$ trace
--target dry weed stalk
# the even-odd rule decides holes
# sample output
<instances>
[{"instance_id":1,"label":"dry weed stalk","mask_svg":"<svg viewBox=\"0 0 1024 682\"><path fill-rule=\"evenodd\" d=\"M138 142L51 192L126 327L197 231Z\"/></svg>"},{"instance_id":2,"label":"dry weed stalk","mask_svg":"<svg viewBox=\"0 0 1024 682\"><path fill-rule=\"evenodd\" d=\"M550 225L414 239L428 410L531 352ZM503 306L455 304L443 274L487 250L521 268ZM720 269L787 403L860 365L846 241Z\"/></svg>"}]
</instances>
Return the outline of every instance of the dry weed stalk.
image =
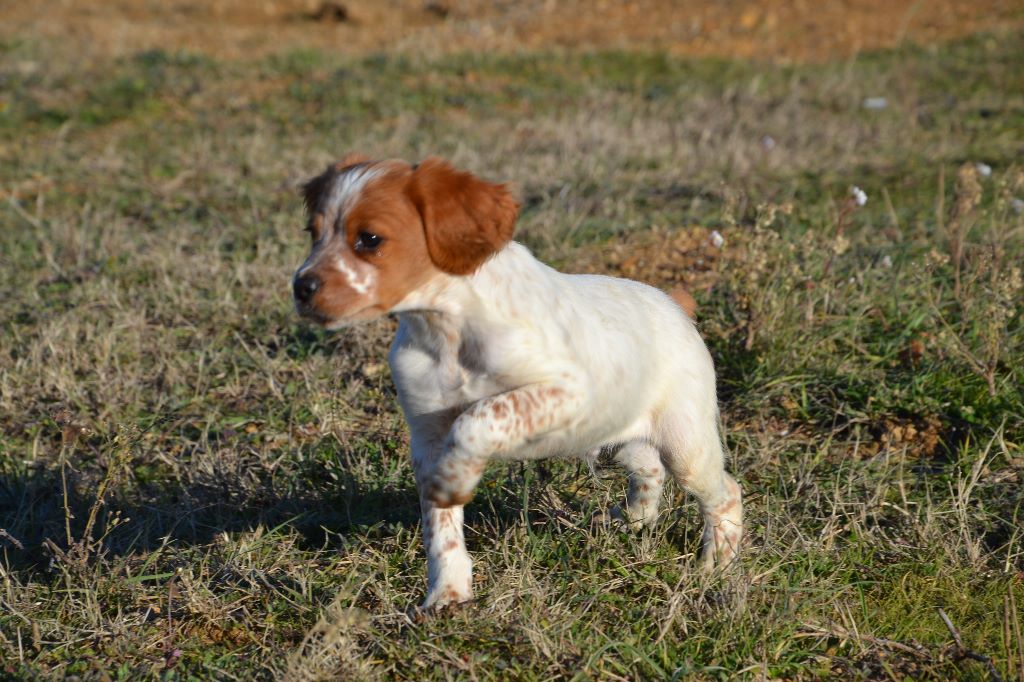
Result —
<instances>
[{"instance_id":1,"label":"dry weed stalk","mask_svg":"<svg viewBox=\"0 0 1024 682\"><path fill-rule=\"evenodd\" d=\"M849 226L854 213L866 204L867 196L859 187L853 186L850 190L849 194L841 206L836 221L836 226L828 259L823 269L821 276L823 280L829 276L835 260L849 249L849 240L845 237L845 232Z\"/></svg>"},{"instance_id":2,"label":"dry weed stalk","mask_svg":"<svg viewBox=\"0 0 1024 682\"><path fill-rule=\"evenodd\" d=\"M61 550L51 539L43 542L65 567L80 573L85 571L90 559L100 551L105 540L114 529L130 520L122 516L120 511L114 511L105 522L99 537L94 536L101 508L105 506L108 491L122 481L130 465L133 447L138 443L141 436L138 428L133 426L120 426L113 440L113 453L90 505L86 523L79 537L75 539L72 530L74 516L68 482L69 456L78 437L88 432L87 428L71 423L69 418L62 413L56 416L57 424L63 427L60 460L66 548Z\"/></svg>"},{"instance_id":3,"label":"dry weed stalk","mask_svg":"<svg viewBox=\"0 0 1024 682\"><path fill-rule=\"evenodd\" d=\"M966 239L971 227L981 219L976 210L981 201L982 192L977 169L972 165L966 164L959 169L955 204L951 210L948 233L948 255L932 250L925 259L924 275L921 288L939 329L937 338L941 346L964 361L973 372L985 380L989 395L994 398L998 393L997 379L1004 360L1013 357L1015 346L1010 327L1020 310L1024 279L1020 265L1006 262L1004 243L1010 232L1010 213L1006 199L1011 185L1016 186L1016 181L1003 179L1003 189L993 211L987 217L992 222L994 238L990 243L972 249ZM953 284L951 296L958 315L954 317L942 294L940 270L948 265L952 268Z\"/></svg>"},{"instance_id":4,"label":"dry weed stalk","mask_svg":"<svg viewBox=\"0 0 1024 682\"><path fill-rule=\"evenodd\" d=\"M781 280L792 285L801 275L800 258L778 258L776 253L781 243L779 233L772 228L780 214L789 215L793 209L789 203L780 205L765 203L757 205L754 225L745 246L745 267L734 269L729 275L732 279L732 286L737 302L745 317L744 325L745 333L744 350L752 350L757 337L769 324L780 308L779 287L775 286ZM726 226L734 227L736 223L733 212L735 199L727 202L724 216ZM784 286L780 290L789 291L792 287Z\"/></svg>"},{"instance_id":5,"label":"dry weed stalk","mask_svg":"<svg viewBox=\"0 0 1024 682\"><path fill-rule=\"evenodd\" d=\"M956 198L948 225L948 245L953 267L954 287L953 295L959 302L961 291L961 274L963 263L965 238L976 221L976 209L981 200L982 192L978 171L975 164L963 163L958 170L955 190Z\"/></svg>"}]
</instances>

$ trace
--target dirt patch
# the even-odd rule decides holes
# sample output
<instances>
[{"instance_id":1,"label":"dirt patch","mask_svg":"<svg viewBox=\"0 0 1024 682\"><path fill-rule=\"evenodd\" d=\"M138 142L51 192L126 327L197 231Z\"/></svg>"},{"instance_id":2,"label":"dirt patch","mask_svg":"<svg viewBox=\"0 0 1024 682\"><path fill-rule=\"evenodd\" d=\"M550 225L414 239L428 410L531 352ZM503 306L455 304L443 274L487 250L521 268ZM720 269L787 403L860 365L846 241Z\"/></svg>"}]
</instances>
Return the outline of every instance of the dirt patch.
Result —
<instances>
[{"instance_id":1,"label":"dirt patch","mask_svg":"<svg viewBox=\"0 0 1024 682\"><path fill-rule=\"evenodd\" d=\"M799 61L845 58L864 50L896 46L905 42L931 44L978 32L1024 27L1024 6L1016 0L932 0L926 4L915 0L822 0L699 0L679 1L539 0L522 2L390 0L286 0L254 2L247 0L169 0L157 3L128 0L82 0L47 3L19 1L5 3L1 34L5 40L34 38L52 42L85 58L102 58L153 49L196 51L225 59L247 58L304 47L353 54L381 51L431 54L463 50L506 51L563 48L665 49L675 54Z\"/></svg>"},{"instance_id":2,"label":"dirt patch","mask_svg":"<svg viewBox=\"0 0 1024 682\"><path fill-rule=\"evenodd\" d=\"M572 272L606 274L641 281L668 291L680 286L692 292L709 290L717 280L723 260L735 259L741 251L734 249L724 250L725 239L720 233L700 226L695 226L666 232L656 231L631 233L613 244L586 247L573 254Z\"/></svg>"}]
</instances>

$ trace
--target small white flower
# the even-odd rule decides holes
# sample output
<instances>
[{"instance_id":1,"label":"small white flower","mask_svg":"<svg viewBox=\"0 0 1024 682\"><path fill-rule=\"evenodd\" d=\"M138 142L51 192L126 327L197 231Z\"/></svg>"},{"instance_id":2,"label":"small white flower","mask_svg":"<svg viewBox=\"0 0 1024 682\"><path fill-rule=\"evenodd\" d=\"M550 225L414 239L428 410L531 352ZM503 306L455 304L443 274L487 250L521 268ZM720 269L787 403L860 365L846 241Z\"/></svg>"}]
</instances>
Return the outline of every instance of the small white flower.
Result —
<instances>
[{"instance_id":1,"label":"small white flower","mask_svg":"<svg viewBox=\"0 0 1024 682\"><path fill-rule=\"evenodd\" d=\"M1019 215L1024 213L1024 200L1015 197L1011 199L1010 204L1011 207L1014 212Z\"/></svg>"},{"instance_id":2,"label":"small white flower","mask_svg":"<svg viewBox=\"0 0 1024 682\"><path fill-rule=\"evenodd\" d=\"M713 230L710 236L709 240L712 245L716 248L722 248L725 242L724 238L720 232L716 230Z\"/></svg>"},{"instance_id":3,"label":"small white flower","mask_svg":"<svg viewBox=\"0 0 1024 682\"><path fill-rule=\"evenodd\" d=\"M880 265L885 268L890 268L894 265L890 255L884 255L880 262Z\"/></svg>"},{"instance_id":4,"label":"small white flower","mask_svg":"<svg viewBox=\"0 0 1024 682\"><path fill-rule=\"evenodd\" d=\"M989 177L992 173L992 169L989 165L982 162L979 162L975 164L976 171L983 177Z\"/></svg>"},{"instance_id":5,"label":"small white flower","mask_svg":"<svg viewBox=\"0 0 1024 682\"><path fill-rule=\"evenodd\" d=\"M764 149L769 150L773 149L776 145L776 141L772 136L768 135L764 135L761 139L761 143Z\"/></svg>"},{"instance_id":6,"label":"small white flower","mask_svg":"<svg viewBox=\"0 0 1024 682\"><path fill-rule=\"evenodd\" d=\"M888 104L887 98L883 97L868 97L863 100L862 103L863 108L870 110L882 110L887 108Z\"/></svg>"},{"instance_id":7,"label":"small white flower","mask_svg":"<svg viewBox=\"0 0 1024 682\"><path fill-rule=\"evenodd\" d=\"M861 207L865 205L868 199L867 195L863 190L856 186L852 186L850 189L850 194L854 201L857 206Z\"/></svg>"}]
</instances>

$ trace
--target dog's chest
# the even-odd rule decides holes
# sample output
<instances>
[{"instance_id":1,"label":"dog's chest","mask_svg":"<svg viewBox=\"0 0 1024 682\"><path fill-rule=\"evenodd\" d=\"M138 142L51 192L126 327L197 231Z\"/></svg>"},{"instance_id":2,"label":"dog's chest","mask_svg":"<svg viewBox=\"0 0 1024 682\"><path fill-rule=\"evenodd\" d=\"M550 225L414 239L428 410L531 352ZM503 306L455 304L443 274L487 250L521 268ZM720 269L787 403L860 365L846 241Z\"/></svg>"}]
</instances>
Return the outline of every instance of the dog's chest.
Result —
<instances>
[{"instance_id":1,"label":"dog's chest","mask_svg":"<svg viewBox=\"0 0 1024 682\"><path fill-rule=\"evenodd\" d=\"M439 356L438 375L440 389L446 404L457 405L475 401L487 396L493 395L507 389L497 378L488 360L487 349L473 336L462 336L454 343L443 346Z\"/></svg>"},{"instance_id":2,"label":"dog's chest","mask_svg":"<svg viewBox=\"0 0 1024 682\"><path fill-rule=\"evenodd\" d=\"M415 412L431 411L444 408L460 407L511 388L496 369L492 349L477 336L464 330L428 318L411 320L408 325L403 324L391 356L392 372L400 393Z\"/></svg>"}]
</instances>

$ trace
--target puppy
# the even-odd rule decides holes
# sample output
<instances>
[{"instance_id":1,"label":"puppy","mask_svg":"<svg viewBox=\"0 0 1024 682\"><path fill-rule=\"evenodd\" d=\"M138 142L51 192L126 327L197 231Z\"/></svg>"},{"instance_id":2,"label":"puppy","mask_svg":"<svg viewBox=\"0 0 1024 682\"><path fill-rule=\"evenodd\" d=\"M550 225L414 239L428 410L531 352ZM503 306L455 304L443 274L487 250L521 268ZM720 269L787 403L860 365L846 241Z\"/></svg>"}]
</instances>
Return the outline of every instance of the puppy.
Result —
<instances>
[{"instance_id":1,"label":"puppy","mask_svg":"<svg viewBox=\"0 0 1024 682\"><path fill-rule=\"evenodd\" d=\"M415 165L397 160L374 161L352 155L306 183L303 190L313 249L292 280L294 298L300 314L330 329L392 313L401 321L388 357L400 404L410 428L412 461L420 497L428 573L425 609L472 599L471 561L463 539L463 511L490 460L590 457L609 449L629 474L626 518L635 527L655 523L667 473L698 500L704 519L703 566L726 565L737 555L742 533L741 489L724 468L712 360L690 317L672 297L642 283L602 276L563 274L543 264L511 237L519 208L504 185L490 183L434 157Z\"/></svg>"}]
</instances>

